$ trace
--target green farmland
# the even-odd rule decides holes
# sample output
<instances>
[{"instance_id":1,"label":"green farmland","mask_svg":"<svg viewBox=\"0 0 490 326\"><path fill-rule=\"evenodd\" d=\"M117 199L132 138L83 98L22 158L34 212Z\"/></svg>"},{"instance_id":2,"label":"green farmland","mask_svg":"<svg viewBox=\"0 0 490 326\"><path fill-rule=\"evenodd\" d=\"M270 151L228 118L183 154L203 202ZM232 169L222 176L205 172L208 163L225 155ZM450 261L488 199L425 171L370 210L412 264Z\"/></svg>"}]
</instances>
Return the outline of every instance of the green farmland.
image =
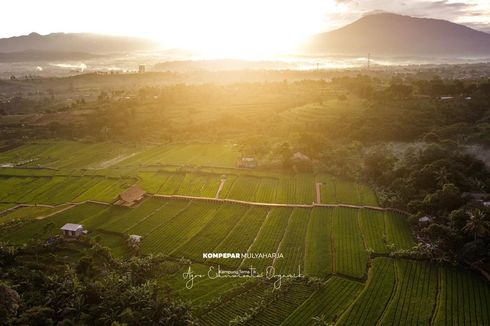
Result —
<instances>
[{"instance_id":1,"label":"green farmland","mask_svg":"<svg viewBox=\"0 0 490 326\"><path fill-rule=\"evenodd\" d=\"M112 255L125 259L134 254L126 243L129 235L143 236L137 254L149 257L164 257L166 270L154 278L156 282L180 298L190 303L200 325L311 325L490 325L490 287L477 275L468 269L401 257L397 253L405 253L418 244L405 214L381 207L373 190L365 184L321 173L285 173L234 168L238 155L227 145L187 145L151 146L131 149L105 145L76 144L76 149L88 154L79 162L70 153L71 142L55 146L51 143L26 145L0 154L0 162L24 162L33 156L38 158L22 168L2 168L0 174L0 242L20 247L27 243L43 244L60 234L59 229L66 223L82 223L88 232L86 237L110 249ZM254 269L259 274L266 275L267 271L288 276L283 279L280 288L274 289L276 278L197 279L192 289L187 289L183 274L190 268L203 275L218 267L230 271ZM117 196L136 183L148 194L141 202L130 208L112 204ZM204 253L279 253L283 256L259 258L247 256L229 259L203 257ZM77 250L62 253L67 260L82 254ZM39 258L48 265L53 256Z\"/></svg>"},{"instance_id":2,"label":"green farmland","mask_svg":"<svg viewBox=\"0 0 490 326\"><path fill-rule=\"evenodd\" d=\"M311 204L316 201L316 182L321 183L320 192L321 204L345 204L371 206L378 206L375 194L369 187L359 185L354 182L343 179L310 174L283 175L275 173L256 173L249 171L222 170L222 173L169 171L140 172L138 176L140 180L139 185L149 193L165 195L185 195L189 196L231 199L245 201L271 203ZM223 190L218 194L219 186L223 179Z\"/></svg>"}]
</instances>

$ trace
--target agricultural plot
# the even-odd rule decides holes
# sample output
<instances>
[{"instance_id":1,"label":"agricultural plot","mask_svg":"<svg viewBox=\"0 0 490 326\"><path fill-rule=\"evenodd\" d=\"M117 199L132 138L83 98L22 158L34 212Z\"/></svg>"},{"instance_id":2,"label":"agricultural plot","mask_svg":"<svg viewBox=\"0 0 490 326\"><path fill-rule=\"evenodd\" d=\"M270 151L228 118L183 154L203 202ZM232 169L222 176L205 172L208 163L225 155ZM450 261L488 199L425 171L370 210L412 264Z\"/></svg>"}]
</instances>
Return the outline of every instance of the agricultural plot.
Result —
<instances>
[{"instance_id":1,"label":"agricultural plot","mask_svg":"<svg viewBox=\"0 0 490 326\"><path fill-rule=\"evenodd\" d=\"M219 175L203 174L199 174L187 173L183 179L178 190L175 194L182 195L194 196L209 197L215 197L218 187L220 183Z\"/></svg>"},{"instance_id":2,"label":"agricultural plot","mask_svg":"<svg viewBox=\"0 0 490 326\"><path fill-rule=\"evenodd\" d=\"M185 174L179 173L174 173L176 174L171 174L166 180L160 187L157 194L173 195L177 193L185 177Z\"/></svg>"},{"instance_id":3,"label":"agricultural plot","mask_svg":"<svg viewBox=\"0 0 490 326\"><path fill-rule=\"evenodd\" d=\"M275 202L276 194L277 189L278 179L272 178L261 178L260 180L260 184L255 195L254 201L259 202Z\"/></svg>"},{"instance_id":4,"label":"agricultural plot","mask_svg":"<svg viewBox=\"0 0 490 326\"><path fill-rule=\"evenodd\" d=\"M285 176L279 179L279 187L277 190L276 201L279 203L294 203L295 201L295 196L296 190L295 192L296 184L294 178Z\"/></svg>"},{"instance_id":5,"label":"agricultural plot","mask_svg":"<svg viewBox=\"0 0 490 326\"><path fill-rule=\"evenodd\" d=\"M307 232L305 248L305 265L304 269L306 275L322 277L332 273L334 260L333 236L332 232L333 228L333 209L314 208L311 213Z\"/></svg>"},{"instance_id":6,"label":"agricultural plot","mask_svg":"<svg viewBox=\"0 0 490 326\"><path fill-rule=\"evenodd\" d=\"M219 198L228 198L230 191L232 188L234 183L238 177L235 175L224 175L225 179L224 177L225 181L223 187L219 195ZM221 180L221 175L220 177L220 182Z\"/></svg>"},{"instance_id":7,"label":"agricultural plot","mask_svg":"<svg viewBox=\"0 0 490 326\"><path fill-rule=\"evenodd\" d=\"M72 200L75 202L82 202L88 200L100 201L105 202L111 202L122 192L131 185L133 181L130 179L103 178L102 178L94 185L89 188Z\"/></svg>"},{"instance_id":8,"label":"agricultural plot","mask_svg":"<svg viewBox=\"0 0 490 326\"><path fill-rule=\"evenodd\" d=\"M193 203L170 220L154 230L145 237L142 245L142 249L148 252L157 253L170 254L177 248L184 243L185 243L201 230L211 219L215 214L219 206L210 203L206 203L196 202L198 203Z\"/></svg>"},{"instance_id":9,"label":"agricultural plot","mask_svg":"<svg viewBox=\"0 0 490 326\"><path fill-rule=\"evenodd\" d=\"M129 234L133 234L143 236L143 243L144 241L144 237L154 230L168 222L173 218L183 211L188 207L190 203L185 201L167 201L169 202L162 201L162 207L157 210L155 210L154 214L149 214L139 222L126 231Z\"/></svg>"},{"instance_id":10,"label":"agricultural plot","mask_svg":"<svg viewBox=\"0 0 490 326\"><path fill-rule=\"evenodd\" d=\"M120 211L119 215L114 218L108 218L107 221L103 221L99 228L102 229L114 232L122 233L126 233L130 228L136 225L151 214L154 214L166 203L162 201L155 199L149 199L134 208L124 208Z\"/></svg>"},{"instance_id":11,"label":"agricultural plot","mask_svg":"<svg viewBox=\"0 0 490 326\"><path fill-rule=\"evenodd\" d=\"M288 224L292 209L288 208L271 208L249 251L256 253L276 253L280 243ZM252 266L259 272L263 272L268 266L272 266L273 260L271 259L245 259L242 264L243 269Z\"/></svg>"},{"instance_id":12,"label":"agricultural plot","mask_svg":"<svg viewBox=\"0 0 490 326\"><path fill-rule=\"evenodd\" d=\"M237 222L241 220L248 209L248 207L233 205L229 205L223 204L218 210L214 216L204 228L175 251L174 254L178 256L195 259L199 261L203 261L202 253L212 252L226 237L233 228Z\"/></svg>"},{"instance_id":13,"label":"agricultural plot","mask_svg":"<svg viewBox=\"0 0 490 326\"><path fill-rule=\"evenodd\" d=\"M334 210L333 221L333 233L335 253L335 268L337 273L355 277L362 278L365 274L368 255L364 246L362 234L360 231L358 223L359 209L341 208L337 208Z\"/></svg>"},{"instance_id":14,"label":"agricultural plot","mask_svg":"<svg viewBox=\"0 0 490 326\"><path fill-rule=\"evenodd\" d=\"M33 220L0 236L1 240L17 244L25 243L33 239L46 239L49 237L60 233L59 229L66 223L79 223L86 218L100 213L104 206L88 203L86 204L79 205L48 218L40 220Z\"/></svg>"},{"instance_id":15,"label":"agricultural plot","mask_svg":"<svg viewBox=\"0 0 490 326\"><path fill-rule=\"evenodd\" d=\"M90 178L77 177L61 178L60 176L61 182L55 185L54 186L33 199L34 201L42 203L51 204L60 204L72 201L76 197L82 193L87 189L93 184Z\"/></svg>"},{"instance_id":16,"label":"agricultural plot","mask_svg":"<svg viewBox=\"0 0 490 326\"><path fill-rule=\"evenodd\" d=\"M281 324L285 326L308 325L315 325L313 317L322 317L327 322L334 322L356 297L362 288L362 284L360 283L336 277L332 277L318 290L302 304L297 307L290 316Z\"/></svg>"},{"instance_id":17,"label":"agricultural plot","mask_svg":"<svg viewBox=\"0 0 490 326\"><path fill-rule=\"evenodd\" d=\"M367 283L364 289L357 298L354 303L346 313L342 317L338 324L341 325L375 325L382 315L390 299L396 285L395 261L390 258L377 258L373 260Z\"/></svg>"},{"instance_id":18,"label":"agricultural plot","mask_svg":"<svg viewBox=\"0 0 490 326\"><path fill-rule=\"evenodd\" d=\"M53 207L32 206L30 207L21 207L3 214L0 214L0 225L9 222L16 220L27 220L39 217L42 217L53 214L60 210L68 208L66 207Z\"/></svg>"},{"instance_id":19,"label":"agricultural plot","mask_svg":"<svg viewBox=\"0 0 490 326\"><path fill-rule=\"evenodd\" d=\"M26 192L30 190L28 185L35 179L28 177L7 177L9 178L2 177L0 180L0 200L4 202L14 202L14 203L18 202L20 196L22 192ZM43 178L43 180L50 180L47 178Z\"/></svg>"},{"instance_id":20,"label":"agricultural plot","mask_svg":"<svg viewBox=\"0 0 490 326\"><path fill-rule=\"evenodd\" d=\"M388 244L393 244L396 249L409 249L413 247L415 243L412 232L410 230L406 216L393 212L385 212L385 221L386 239Z\"/></svg>"},{"instance_id":21,"label":"agricultural plot","mask_svg":"<svg viewBox=\"0 0 490 326\"><path fill-rule=\"evenodd\" d=\"M293 311L311 296L314 291L313 287L310 285L302 283L295 283L276 299L271 302L267 302L268 306L257 314L247 325L254 325L258 326L265 325L280 325L291 313Z\"/></svg>"},{"instance_id":22,"label":"agricultural plot","mask_svg":"<svg viewBox=\"0 0 490 326\"><path fill-rule=\"evenodd\" d=\"M255 198L255 194L259 186L260 182L260 178L255 177L251 176L239 176L234 182L227 196L227 198L239 200L250 201Z\"/></svg>"},{"instance_id":23,"label":"agricultural plot","mask_svg":"<svg viewBox=\"0 0 490 326\"><path fill-rule=\"evenodd\" d=\"M73 201L78 197L83 197L84 193L89 193L86 199L109 201L122 191L120 185L126 184L127 180L106 179L111 180L102 186L98 194L90 189L97 186L103 178L93 177L77 177L54 176L50 177L18 177L2 178L1 185L4 191L0 200L7 202L19 203L50 204L54 205ZM108 188L117 184L119 185L112 190Z\"/></svg>"},{"instance_id":24,"label":"agricultural plot","mask_svg":"<svg viewBox=\"0 0 490 326\"><path fill-rule=\"evenodd\" d=\"M376 195L373 190L369 187L364 185L358 184L358 188L362 205L375 207L379 206L379 204Z\"/></svg>"},{"instance_id":25,"label":"agricultural plot","mask_svg":"<svg viewBox=\"0 0 490 326\"><path fill-rule=\"evenodd\" d=\"M298 174L294 176L295 180L295 199L294 203L308 204L312 204L315 200L316 196L315 185L315 180L313 174Z\"/></svg>"},{"instance_id":26,"label":"agricultural plot","mask_svg":"<svg viewBox=\"0 0 490 326\"><path fill-rule=\"evenodd\" d=\"M187 280L182 277L183 273L188 272L189 265L184 265L172 268L175 272L165 275L158 280L160 284L170 288L174 294L198 307L198 311L202 311L204 306L215 298L222 297L230 297L235 294L245 291L247 286L256 284L254 280L233 278L221 279L211 279L207 277L194 279L193 288L189 289L185 287ZM191 266L192 272L202 275L207 275L210 267L206 265L193 263ZM166 262L166 264L179 264L176 262Z\"/></svg>"},{"instance_id":27,"label":"agricultural plot","mask_svg":"<svg viewBox=\"0 0 490 326\"><path fill-rule=\"evenodd\" d=\"M173 145L149 147L145 148L135 155L117 164L119 166L144 165L148 166L153 165L182 165L205 166L230 167L235 167L239 157L239 152L232 150L231 145L215 144L175 144Z\"/></svg>"},{"instance_id":28,"label":"agricultural plot","mask_svg":"<svg viewBox=\"0 0 490 326\"><path fill-rule=\"evenodd\" d=\"M336 199L335 190L335 180L332 176L321 174L323 175L317 175L314 182L321 183L321 189L320 187L321 195L321 203L328 204L333 204L337 203Z\"/></svg>"},{"instance_id":29,"label":"agricultural plot","mask_svg":"<svg viewBox=\"0 0 490 326\"><path fill-rule=\"evenodd\" d=\"M52 186L58 186L57 180L63 180L63 182L67 180L67 178L57 177L40 177L35 179L24 187L23 188L19 188L16 194L15 199L17 202L28 203L38 202L42 203L47 200L43 194L48 192ZM70 197L72 198L76 196Z\"/></svg>"},{"instance_id":30,"label":"agricultural plot","mask_svg":"<svg viewBox=\"0 0 490 326\"><path fill-rule=\"evenodd\" d=\"M222 252L243 253L247 252L257 235L265 219L268 212L268 208L258 207L250 207L246 214L236 223L234 227L228 235L214 250L216 252ZM219 259L215 260L210 260L211 263L217 263L236 268L240 266L242 260L236 259L232 260L226 259Z\"/></svg>"},{"instance_id":31,"label":"agricultural plot","mask_svg":"<svg viewBox=\"0 0 490 326\"><path fill-rule=\"evenodd\" d=\"M356 184L349 181L337 178L335 181L336 199L337 203L346 204L358 205L362 205L357 188Z\"/></svg>"},{"instance_id":32,"label":"agricultural plot","mask_svg":"<svg viewBox=\"0 0 490 326\"><path fill-rule=\"evenodd\" d=\"M255 307L265 296L268 290L271 286L270 284L262 283L257 283L256 285L251 287L247 290L227 300L225 305L219 305L211 310L200 316L199 320L200 324L205 326L208 325L212 326L219 325L229 325L232 320L239 316L243 316L248 313L250 313L250 309Z\"/></svg>"},{"instance_id":33,"label":"agricultural plot","mask_svg":"<svg viewBox=\"0 0 490 326\"><path fill-rule=\"evenodd\" d=\"M361 230L364 237L364 240L368 249L372 249L376 253L387 253L388 251L385 241L386 237L385 232L385 222L384 211L379 211L367 209L361 209L359 217L359 226Z\"/></svg>"},{"instance_id":34,"label":"agricultural plot","mask_svg":"<svg viewBox=\"0 0 490 326\"><path fill-rule=\"evenodd\" d=\"M140 179L140 182L138 182L138 185L147 192L150 193L156 194L159 192L160 188L166 181L169 178L170 174L159 172L141 172L137 174Z\"/></svg>"},{"instance_id":35,"label":"agricultural plot","mask_svg":"<svg viewBox=\"0 0 490 326\"><path fill-rule=\"evenodd\" d=\"M398 281L396 285L396 289L380 321L380 325L426 325L430 324L433 311L436 305L437 289L438 267L424 262L401 260L396 260L396 267Z\"/></svg>"},{"instance_id":36,"label":"agricultural plot","mask_svg":"<svg viewBox=\"0 0 490 326\"><path fill-rule=\"evenodd\" d=\"M439 269L438 302L434 317L432 321L432 325L490 325L490 287L483 281L473 273L465 270L448 267Z\"/></svg>"},{"instance_id":37,"label":"agricultural plot","mask_svg":"<svg viewBox=\"0 0 490 326\"><path fill-rule=\"evenodd\" d=\"M100 226L110 221L118 218L123 215L128 213L129 209L124 207L116 206L112 206L102 205L99 211L93 214L87 216L79 222L84 225L85 229L92 231L95 230L99 230Z\"/></svg>"},{"instance_id":38,"label":"agricultural plot","mask_svg":"<svg viewBox=\"0 0 490 326\"><path fill-rule=\"evenodd\" d=\"M303 274L304 268L305 241L310 217L310 209L294 208L292 214L283 238L281 241L278 251L284 254L284 258L278 259L273 263L277 274L298 274L300 270Z\"/></svg>"},{"instance_id":39,"label":"agricultural plot","mask_svg":"<svg viewBox=\"0 0 490 326\"><path fill-rule=\"evenodd\" d=\"M40 142L24 145L8 151L0 153L0 164L19 164L26 167L40 166L58 169L97 168L107 167L109 162L115 158L123 157L128 155L137 149L127 145L123 145L112 143L105 143L87 144L76 142L62 141L56 142Z\"/></svg>"},{"instance_id":40,"label":"agricultural plot","mask_svg":"<svg viewBox=\"0 0 490 326\"><path fill-rule=\"evenodd\" d=\"M214 198L221 182L222 177L225 181L219 197L238 200L271 203L309 204L316 202L316 183L320 184L321 203L328 203L333 204L337 203L356 204L361 204L357 184L343 180L337 180L327 175L300 174L292 175L283 175L257 171L249 171L245 174L235 171L230 174L223 174L227 169L207 168L197 172L160 171L156 172L145 171L138 174L140 187L151 193L170 195L183 195ZM376 197L369 187L360 186L366 199L365 204L377 206ZM340 199L336 197L336 182L340 182Z\"/></svg>"}]
</instances>

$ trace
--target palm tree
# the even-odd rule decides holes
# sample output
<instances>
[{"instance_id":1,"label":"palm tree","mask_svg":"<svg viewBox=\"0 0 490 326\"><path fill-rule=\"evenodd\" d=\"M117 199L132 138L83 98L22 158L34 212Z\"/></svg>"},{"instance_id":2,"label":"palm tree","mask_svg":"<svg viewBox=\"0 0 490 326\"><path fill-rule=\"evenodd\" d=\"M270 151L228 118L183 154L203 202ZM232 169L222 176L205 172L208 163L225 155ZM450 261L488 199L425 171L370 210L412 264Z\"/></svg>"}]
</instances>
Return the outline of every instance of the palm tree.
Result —
<instances>
[{"instance_id":1,"label":"palm tree","mask_svg":"<svg viewBox=\"0 0 490 326\"><path fill-rule=\"evenodd\" d=\"M473 233L475 241L479 237L483 237L490 233L490 221L486 220L486 213L479 209L476 209L469 212L469 218L466 224L463 228L463 231L467 233Z\"/></svg>"},{"instance_id":2,"label":"palm tree","mask_svg":"<svg viewBox=\"0 0 490 326\"><path fill-rule=\"evenodd\" d=\"M443 167L438 171L436 173L436 178L438 182L438 184L442 186L443 185L449 182L448 177L448 173L446 168L444 167Z\"/></svg>"}]
</instances>

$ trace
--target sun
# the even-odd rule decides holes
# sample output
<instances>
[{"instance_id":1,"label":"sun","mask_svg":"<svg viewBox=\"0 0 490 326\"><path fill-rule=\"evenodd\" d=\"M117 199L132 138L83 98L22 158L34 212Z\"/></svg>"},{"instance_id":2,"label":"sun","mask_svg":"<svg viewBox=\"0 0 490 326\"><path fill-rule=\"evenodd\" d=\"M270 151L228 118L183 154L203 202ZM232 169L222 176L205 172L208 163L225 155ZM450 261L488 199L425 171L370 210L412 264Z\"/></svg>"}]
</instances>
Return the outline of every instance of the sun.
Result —
<instances>
[{"instance_id":1,"label":"sun","mask_svg":"<svg viewBox=\"0 0 490 326\"><path fill-rule=\"evenodd\" d=\"M161 41L166 46L194 50L206 57L219 58L232 58L255 59L272 57L277 54L291 53L302 42L314 33L322 30L326 12L336 10L337 4L334 0L278 1L273 0L263 1L255 0L243 1L212 0L208 1L176 2L171 5L167 2L157 2L156 12L167 12L161 22L165 27L148 29L146 20L148 16L142 17L142 21L134 25L147 28L141 32ZM185 3L193 5L186 8ZM174 15L167 14L172 11Z\"/></svg>"}]
</instances>

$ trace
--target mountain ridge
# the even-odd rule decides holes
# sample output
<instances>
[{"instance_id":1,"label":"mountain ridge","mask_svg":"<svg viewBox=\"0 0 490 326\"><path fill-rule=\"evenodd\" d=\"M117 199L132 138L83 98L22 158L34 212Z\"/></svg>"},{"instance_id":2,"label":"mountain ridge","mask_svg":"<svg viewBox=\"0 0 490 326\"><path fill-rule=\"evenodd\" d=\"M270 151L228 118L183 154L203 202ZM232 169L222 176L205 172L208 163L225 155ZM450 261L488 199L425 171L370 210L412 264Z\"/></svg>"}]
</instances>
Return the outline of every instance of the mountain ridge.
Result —
<instances>
[{"instance_id":1,"label":"mountain ridge","mask_svg":"<svg viewBox=\"0 0 490 326\"><path fill-rule=\"evenodd\" d=\"M359 19L338 29L328 32L318 34L313 37L301 47L301 51L311 54L329 54L362 55L373 52L377 55L396 56L440 56L444 57L467 56L490 56L490 34L470 28L466 26L443 20L431 18L419 18L383 12L377 12L366 15Z\"/></svg>"},{"instance_id":2,"label":"mountain ridge","mask_svg":"<svg viewBox=\"0 0 490 326\"><path fill-rule=\"evenodd\" d=\"M155 42L146 39L133 37L103 35L91 33L52 33L44 35L33 32L27 35L16 36L0 39L0 52L4 53L45 51L43 52L61 52L101 54L120 53L152 50L158 47Z\"/></svg>"}]
</instances>

